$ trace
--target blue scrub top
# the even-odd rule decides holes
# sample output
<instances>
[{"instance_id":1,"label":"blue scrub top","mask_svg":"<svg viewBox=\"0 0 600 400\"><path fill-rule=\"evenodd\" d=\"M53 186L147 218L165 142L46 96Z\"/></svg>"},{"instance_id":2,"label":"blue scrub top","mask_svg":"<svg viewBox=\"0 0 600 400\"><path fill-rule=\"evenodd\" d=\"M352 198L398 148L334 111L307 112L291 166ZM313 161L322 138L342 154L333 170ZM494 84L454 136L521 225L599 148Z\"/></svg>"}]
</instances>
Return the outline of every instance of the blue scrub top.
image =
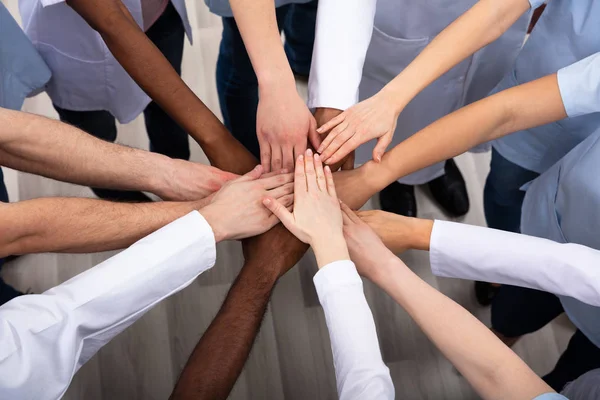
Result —
<instances>
[{"instance_id":1,"label":"blue scrub top","mask_svg":"<svg viewBox=\"0 0 600 400\"><path fill-rule=\"evenodd\" d=\"M551 0L516 60L513 70L500 83L493 92L496 92L558 72L559 85L564 104L569 118L539 127L518 132L495 141L493 145L499 153L510 161L524 168L537 172L542 173L558 161L575 146L594 132L600 124L600 60L596 57L589 58L587 63L576 63L600 52L600 2L592 0ZM531 0L532 6L540 5L543 0Z\"/></svg>"}]
</instances>

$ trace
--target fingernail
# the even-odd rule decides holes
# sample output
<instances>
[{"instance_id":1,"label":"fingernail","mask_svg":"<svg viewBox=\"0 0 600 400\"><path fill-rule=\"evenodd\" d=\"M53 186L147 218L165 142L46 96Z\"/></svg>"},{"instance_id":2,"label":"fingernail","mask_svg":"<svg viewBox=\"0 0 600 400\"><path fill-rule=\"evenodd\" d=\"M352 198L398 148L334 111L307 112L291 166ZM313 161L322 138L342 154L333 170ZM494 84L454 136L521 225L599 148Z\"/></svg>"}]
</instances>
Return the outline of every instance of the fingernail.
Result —
<instances>
[{"instance_id":1,"label":"fingernail","mask_svg":"<svg viewBox=\"0 0 600 400\"><path fill-rule=\"evenodd\" d=\"M331 172L331 170L329 166L330 165L326 165L324 169L325 169L326 172Z\"/></svg>"},{"instance_id":2,"label":"fingernail","mask_svg":"<svg viewBox=\"0 0 600 400\"><path fill-rule=\"evenodd\" d=\"M319 133L322 133L323 129L321 126L320 129L319 127L316 131Z\"/></svg>"},{"instance_id":3,"label":"fingernail","mask_svg":"<svg viewBox=\"0 0 600 400\"><path fill-rule=\"evenodd\" d=\"M298 157L298 161L303 161L304 157L305 156L301 155Z\"/></svg>"},{"instance_id":4,"label":"fingernail","mask_svg":"<svg viewBox=\"0 0 600 400\"><path fill-rule=\"evenodd\" d=\"M312 156L312 154L313 154L311 149L307 149L306 154L308 156Z\"/></svg>"},{"instance_id":5,"label":"fingernail","mask_svg":"<svg viewBox=\"0 0 600 400\"><path fill-rule=\"evenodd\" d=\"M315 157L315 160L320 160L320 156L317 152L314 157Z\"/></svg>"}]
</instances>

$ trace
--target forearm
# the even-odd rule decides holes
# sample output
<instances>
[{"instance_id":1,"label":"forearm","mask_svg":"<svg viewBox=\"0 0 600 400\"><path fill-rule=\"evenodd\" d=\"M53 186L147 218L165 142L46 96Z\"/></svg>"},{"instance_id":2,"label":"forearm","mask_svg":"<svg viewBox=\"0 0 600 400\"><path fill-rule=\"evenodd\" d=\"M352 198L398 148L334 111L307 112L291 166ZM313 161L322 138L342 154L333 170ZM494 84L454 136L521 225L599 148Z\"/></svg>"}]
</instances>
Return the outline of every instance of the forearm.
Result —
<instances>
[{"instance_id":1,"label":"forearm","mask_svg":"<svg viewBox=\"0 0 600 400\"><path fill-rule=\"evenodd\" d=\"M254 158L230 134L218 119L200 100L183 81L167 60L134 21L127 10L119 0L104 1L98 0L69 0L68 4L73 8L100 34L113 55L140 87L198 142L213 165L226 162L230 164L229 172L241 173L246 172L256 165Z\"/></svg>"},{"instance_id":2,"label":"forearm","mask_svg":"<svg viewBox=\"0 0 600 400\"><path fill-rule=\"evenodd\" d=\"M400 110L427 86L456 65L480 49L498 38L525 12L530 8L529 0L508 0L504 1L490 0L481 0L442 31L431 42L398 76L381 90L389 97Z\"/></svg>"},{"instance_id":3,"label":"forearm","mask_svg":"<svg viewBox=\"0 0 600 400\"><path fill-rule=\"evenodd\" d=\"M189 359L171 396L172 400L191 399L223 399L227 398L245 364L263 319L277 276L263 266L254 264L251 260L245 264L229 292L218 314L200 340Z\"/></svg>"},{"instance_id":4,"label":"forearm","mask_svg":"<svg viewBox=\"0 0 600 400\"><path fill-rule=\"evenodd\" d=\"M377 189L382 189L395 180L433 164L461 154L475 146L507 135L520 130L542 125L565 118L566 114L555 74L505 90L462 108L436 121L401 143L385 154L380 165L370 161L368 168L375 170L370 173Z\"/></svg>"},{"instance_id":5,"label":"forearm","mask_svg":"<svg viewBox=\"0 0 600 400\"><path fill-rule=\"evenodd\" d=\"M259 83L259 88L271 88L295 90L294 78L283 47L279 30L277 23L275 6L273 0L231 0L230 4L238 27L248 53Z\"/></svg>"},{"instance_id":6,"label":"forearm","mask_svg":"<svg viewBox=\"0 0 600 400\"><path fill-rule=\"evenodd\" d=\"M44 198L0 205L0 224L3 228L0 238L0 257L15 254L23 254L45 252L65 252L82 253L104 251L124 248L162 227L194 210L200 209L207 200L185 203L172 203L168 202L136 204L116 203L99 200L78 198Z\"/></svg>"},{"instance_id":7,"label":"forearm","mask_svg":"<svg viewBox=\"0 0 600 400\"><path fill-rule=\"evenodd\" d=\"M550 388L530 370L524 362L468 311L427 284L406 267L399 259L390 255L375 281L404 308L427 335L484 399L531 399L541 394L551 392Z\"/></svg>"}]
</instances>

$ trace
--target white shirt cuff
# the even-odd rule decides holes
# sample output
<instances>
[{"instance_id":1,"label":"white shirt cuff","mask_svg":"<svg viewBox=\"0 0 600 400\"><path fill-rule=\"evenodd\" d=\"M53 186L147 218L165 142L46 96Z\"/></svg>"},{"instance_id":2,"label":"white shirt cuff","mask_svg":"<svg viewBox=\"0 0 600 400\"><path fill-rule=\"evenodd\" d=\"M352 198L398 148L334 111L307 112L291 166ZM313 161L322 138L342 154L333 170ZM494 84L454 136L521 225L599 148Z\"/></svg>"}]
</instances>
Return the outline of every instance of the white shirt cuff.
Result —
<instances>
[{"instance_id":1,"label":"white shirt cuff","mask_svg":"<svg viewBox=\"0 0 600 400\"><path fill-rule=\"evenodd\" d=\"M340 260L326 265L317 272L313 279L321 304L329 294L338 290L349 286L362 285L362 281L353 262L349 260Z\"/></svg>"},{"instance_id":2,"label":"white shirt cuff","mask_svg":"<svg viewBox=\"0 0 600 400\"><path fill-rule=\"evenodd\" d=\"M560 92L567 115L571 118L600 111L600 52L595 54L559 70L557 74L558 83Z\"/></svg>"}]
</instances>

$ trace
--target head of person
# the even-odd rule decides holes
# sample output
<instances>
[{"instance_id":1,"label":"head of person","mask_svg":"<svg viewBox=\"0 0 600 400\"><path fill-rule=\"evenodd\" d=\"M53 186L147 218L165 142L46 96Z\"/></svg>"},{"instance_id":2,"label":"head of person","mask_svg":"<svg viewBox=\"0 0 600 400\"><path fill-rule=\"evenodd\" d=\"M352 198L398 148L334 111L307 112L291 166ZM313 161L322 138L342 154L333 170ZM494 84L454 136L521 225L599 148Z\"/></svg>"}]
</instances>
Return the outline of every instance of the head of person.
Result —
<instances>
[{"instance_id":1,"label":"head of person","mask_svg":"<svg viewBox=\"0 0 600 400\"><path fill-rule=\"evenodd\" d=\"M600 399L600 369L596 369L586 373L574 381L566 385L561 394L571 400L585 400Z\"/></svg>"}]
</instances>

